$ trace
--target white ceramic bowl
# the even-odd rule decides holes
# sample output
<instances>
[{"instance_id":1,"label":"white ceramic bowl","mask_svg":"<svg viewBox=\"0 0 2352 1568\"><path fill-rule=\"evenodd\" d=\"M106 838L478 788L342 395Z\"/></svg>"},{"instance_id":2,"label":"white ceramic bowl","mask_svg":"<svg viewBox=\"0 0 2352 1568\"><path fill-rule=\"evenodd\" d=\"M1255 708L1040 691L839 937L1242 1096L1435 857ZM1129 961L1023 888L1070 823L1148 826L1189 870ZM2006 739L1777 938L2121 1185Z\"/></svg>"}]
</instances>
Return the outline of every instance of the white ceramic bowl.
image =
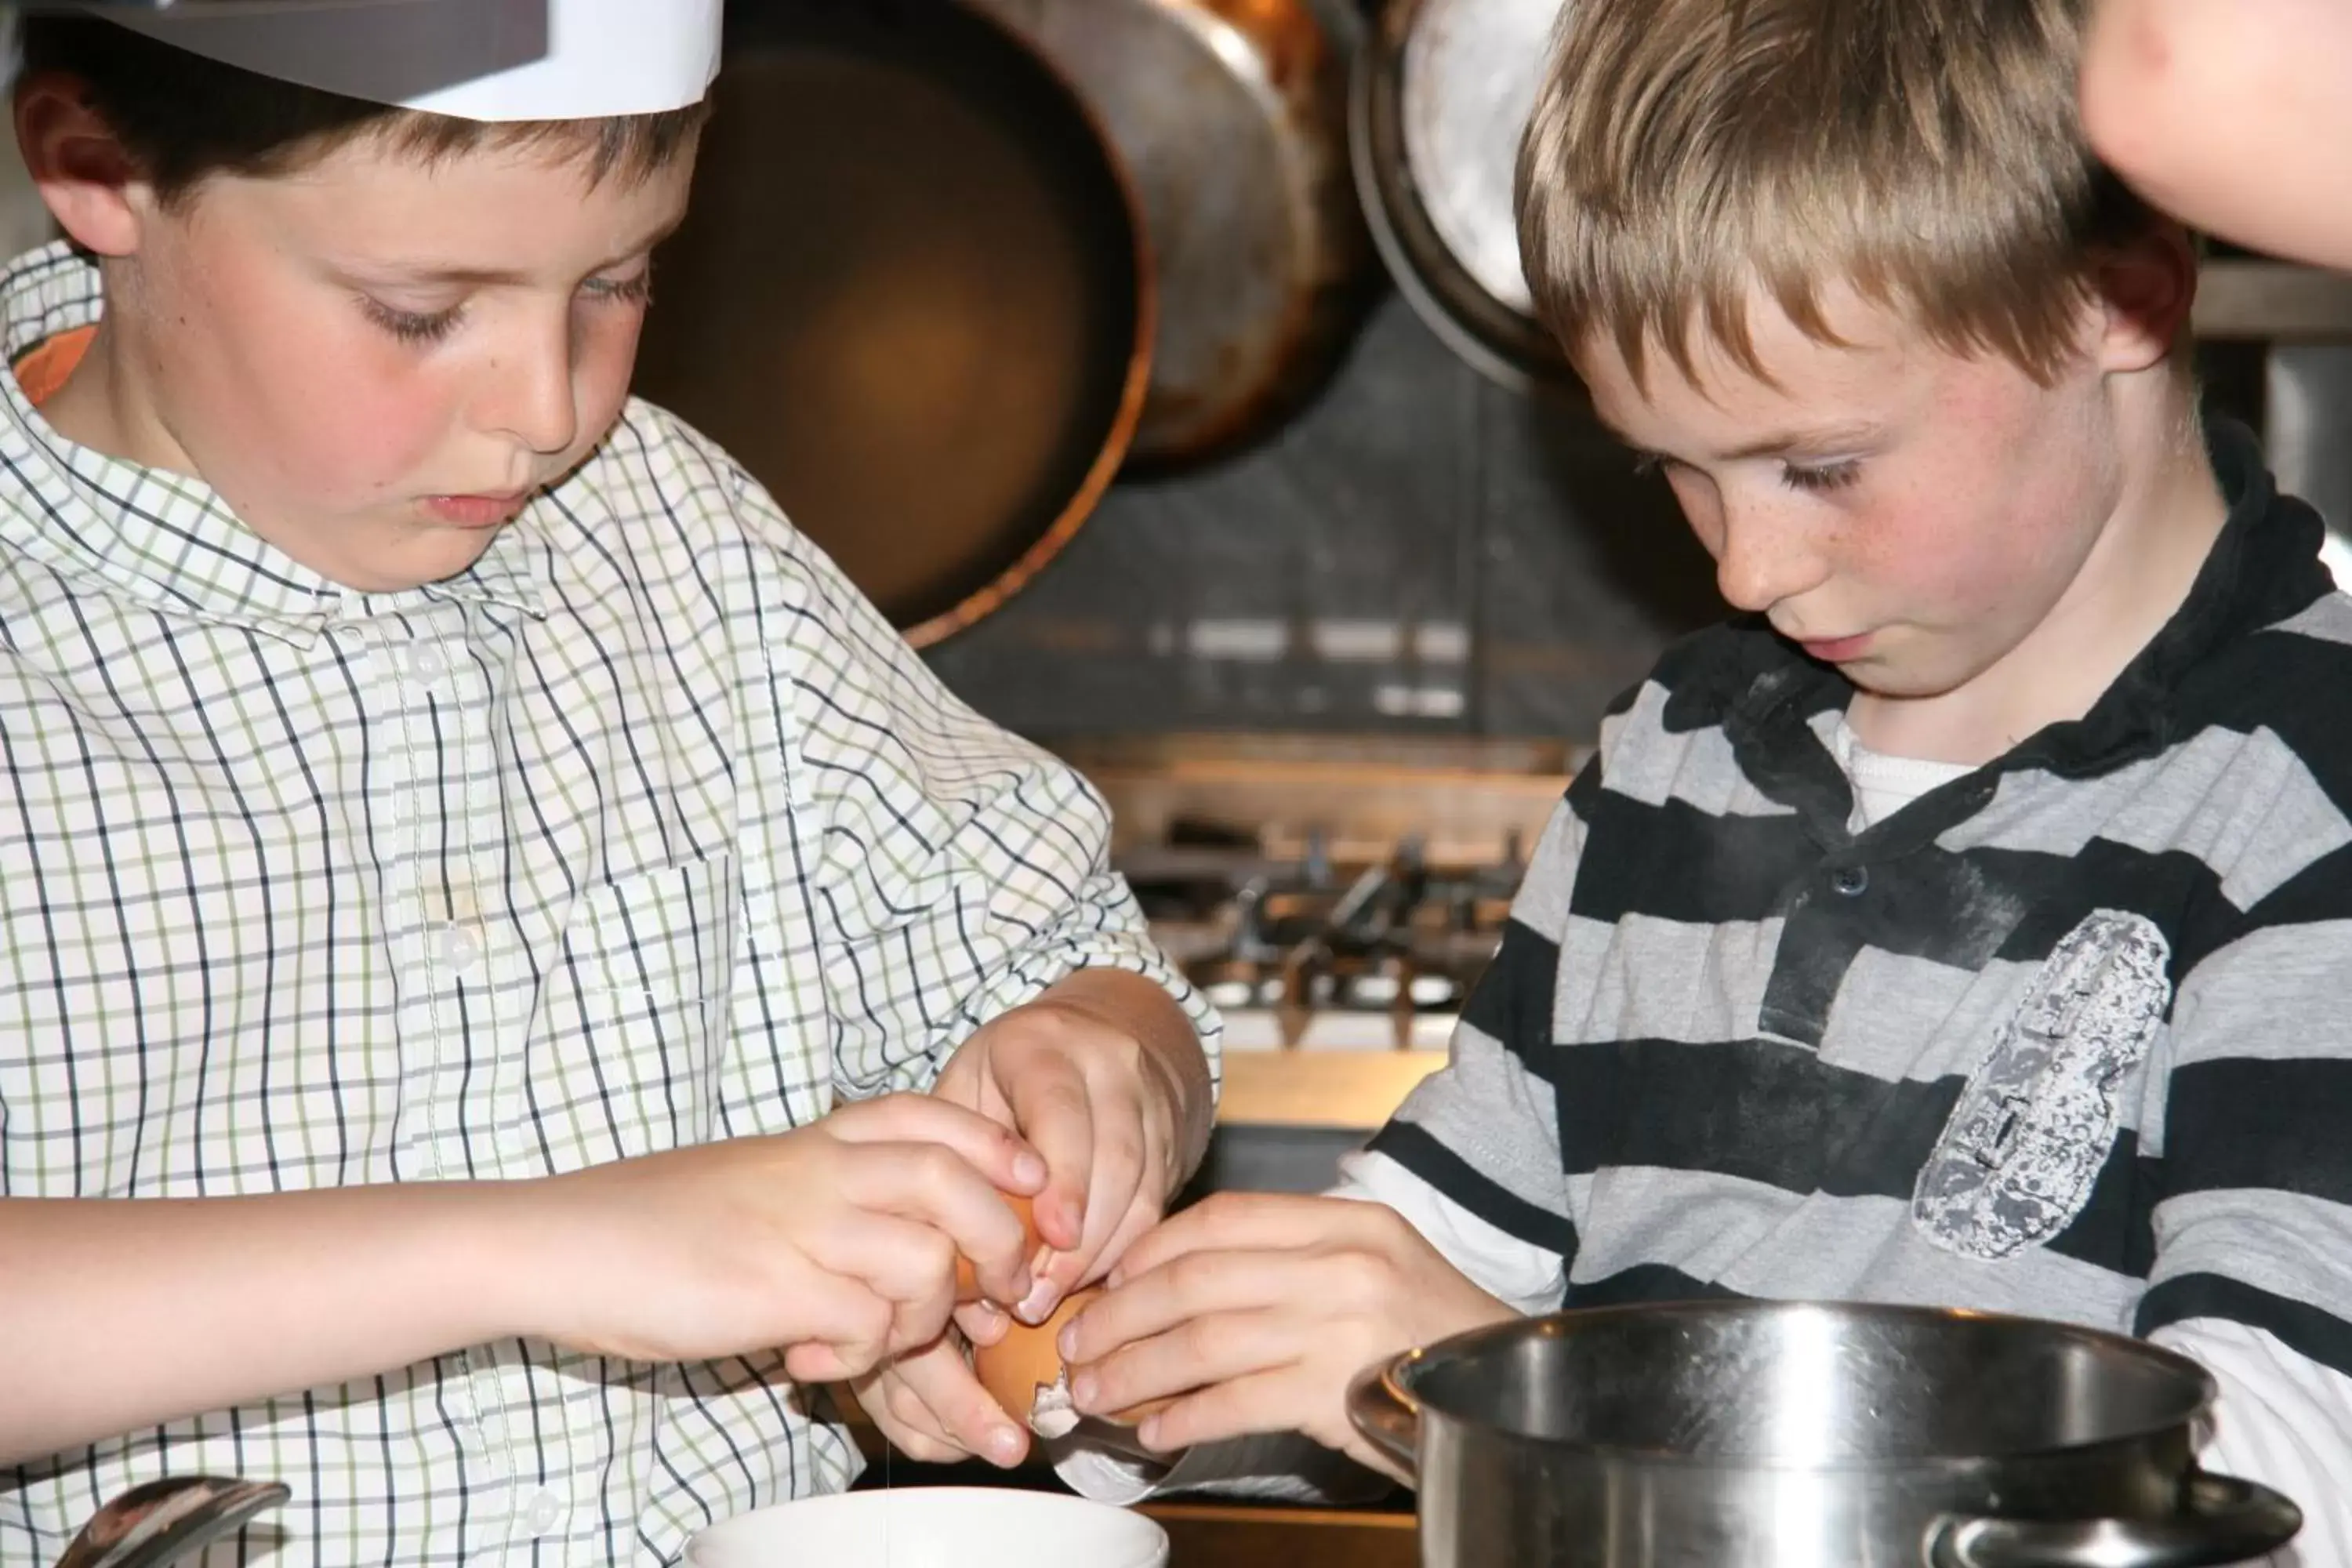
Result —
<instances>
[{"instance_id":1,"label":"white ceramic bowl","mask_svg":"<svg viewBox=\"0 0 2352 1568\"><path fill-rule=\"evenodd\" d=\"M1004 1489L906 1488L807 1499L748 1513L701 1531L688 1544L685 1561L693 1568L1165 1568L1169 1555L1168 1537L1159 1524L1138 1513L1066 1495Z\"/></svg>"}]
</instances>

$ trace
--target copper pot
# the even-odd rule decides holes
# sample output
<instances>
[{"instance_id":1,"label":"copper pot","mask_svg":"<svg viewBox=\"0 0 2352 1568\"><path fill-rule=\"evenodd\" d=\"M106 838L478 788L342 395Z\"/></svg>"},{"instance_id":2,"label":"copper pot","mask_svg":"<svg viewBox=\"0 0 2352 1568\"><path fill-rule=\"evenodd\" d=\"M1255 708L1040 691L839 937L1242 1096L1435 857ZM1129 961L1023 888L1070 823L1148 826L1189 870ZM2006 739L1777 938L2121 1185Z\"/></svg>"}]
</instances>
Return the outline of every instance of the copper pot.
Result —
<instances>
[{"instance_id":1,"label":"copper pot","mask_svg":"<svg viewBox=\"0 0 2352 1568\"><path fill-rule=\"evenodd\" d=\"M660 254L636 387L721 443L919 647L978 620L1031 580L1076 533L1122 462L1142 416L1154 339L1155 296L1139 204L1120 159L1079 94L1024 37L979 9L949 0L771 0L730 7L726 52L686 226Z\"/></svg>"}]
</instances>

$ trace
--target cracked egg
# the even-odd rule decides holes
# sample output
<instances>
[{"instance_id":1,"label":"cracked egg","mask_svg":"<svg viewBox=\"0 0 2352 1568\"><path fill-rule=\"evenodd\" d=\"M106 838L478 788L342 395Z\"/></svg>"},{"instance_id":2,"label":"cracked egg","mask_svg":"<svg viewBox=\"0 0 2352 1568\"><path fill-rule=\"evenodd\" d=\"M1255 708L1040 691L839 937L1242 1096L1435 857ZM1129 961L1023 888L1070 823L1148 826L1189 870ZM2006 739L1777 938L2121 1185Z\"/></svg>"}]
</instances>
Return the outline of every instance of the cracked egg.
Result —
<instances>
[{"instance_id":1,"label":"cracked egg","mask_svg":"<svg viewBox=\"0 0 2352 1568\"><path fill-rule=\"evenodd\" d=\"M1048 1439L1066 1436L1077 1426L1081 1418L1071 1404L1066 1371L1055 1342L1065 1325L1103 1291L1099 1286L1078 1290L1065 1300L1045 1323L1033 1327L1015 1321L996 1344L974 1348L971 1363L976 1377L1003 1410ZM1171 1399L1150 1401L1105 1418L1117 1425L1131 1426L1173 1403Z\"/></svg>"}]
</instances>

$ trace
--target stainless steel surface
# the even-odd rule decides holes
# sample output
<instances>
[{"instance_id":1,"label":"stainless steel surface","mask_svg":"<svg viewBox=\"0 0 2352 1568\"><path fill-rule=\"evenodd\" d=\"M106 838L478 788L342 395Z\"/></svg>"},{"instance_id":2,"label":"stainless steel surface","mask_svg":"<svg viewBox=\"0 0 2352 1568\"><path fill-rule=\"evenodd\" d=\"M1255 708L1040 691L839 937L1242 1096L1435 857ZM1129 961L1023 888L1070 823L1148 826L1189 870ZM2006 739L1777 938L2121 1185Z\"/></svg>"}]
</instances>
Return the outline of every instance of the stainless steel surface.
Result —
<instances>
[{"instance_id":1,"label":"stainless steel surface","mask_svg":"<svg viewBox=\"0 0 2352 1568\"><path fill-rule=\"evenodd\" d=\"M1423 205L1452 257L1496 300L1526 316L1534 307L1520 259L1514 195L1517 151L1542 80L1550 36L1562 9L1560 0L1423 0L1406 43L1402 74L1404 147Z\"/></svg>"},{"instance_id":2,"label":"stainless steel surface","mask_svg":"<svg viewBox=\"0 0 2352 1568\"><path fill-rule=\"evenodd\" d=\"M1130 455L1139 460L1201 459L1262 431L1318 386L1367 303L1371 252L1347 174L1346 83L1356 36L1333 32L1345 13L1321 17L1310 0L976 0L1033 41L1070 79L1105 125L1139 192L1160 306L1150 391Z\"/></svg>"},{"instance_id":3,"label":"stainless steel surface","mask_svg":"<svg viewBox=\"0 0 2352 1568\"><path fill-rule=\"evenodd\" d=\"M1388 0L1359 59L1351 91L1351 152L1358 184L1381 253L1403 292L1433 330L1468 361L1506 386L1576 384L1564 357L1531 314L1531 298L1520 267L1513 184L1518 147L1545 69L1562 0Z\"/></svg>"},{"instance_id":4,"label":"stainless steel surface","mask_svg":"<svg viewBox=\"0 0 2352 1568\"><path fill-rule=\"evenodd\" d=\"M292 1494L285 1485L204 1477L178 1477L139 1486L103 1505L70 1542L57 1568L157 1568L194 1558L207 1546L245 1528L259 1516L284 1504Z\"/></svg>"},{"instance_id":5,"label":"stainless steel surface","mask_svg":"<svg viewBox=\"0 0 2352 1568\"><path fill-rule=\"evenodd\" d=\"M2339 342L2352 341L2352 277L2290 263L2254 258L2216 258L2202 264L2192 326L2199 338Z\"/></svg>"},{"instance_id":6,"label":"stainless steel surface","mask_svg":"<svg viewBox=\"0 0 2352 1568\"><path fill-rule=\"evenodd\" d=\"M1363 865L1336 862L1319 833L1293 862L1268 860L1260 847L1233 847L1221 857L1202 845L1123 849L1114 860L1133 886L1160 945L1226 1016L1236 1049L1244 1019L1255 1010L1272 1014L1282 1048L1299 1047L1318 1018L1339 1012L1383 1018L1389 1047L1410 1051L1435 1028L1439 1046L1494 955L1525 867L1525 839L1513 834L1490 863L1433 865L1421 838L1408 835Z\"/></svg>"},{"instance_id":7,"label":"stainless steel surface","mask_svg":"<svg viewBox=\"0 0 2352 1568\"><path fill-rule=\"evenodd\" d=\"M2352 584L2352 342L2330 343L2286 342L2273 344L2265 355L2263 446L2281 489L2307 502L2320 512L2328 529L2321 555L2339 585Z\"/></svg>"},{"instance_id":8,"label":"stainless steel surface","mask_svg":"<svg viewBox=\"0 0 2352 1568\"><path fill-rule=\"evenodd\" d=\"M2053 1323L1896 1307L1710 1301L1574 1312L1478 1331L1372 1369L1350 1394L1351 1415L1366 1439L1417 1471L1424 1568L2196 1568L2259 1557L2294 1536L2301 1515L2277 1493L2195 1471L2191 1432L2214 1394L2210 1377L2189 1362L2139 1342Z\"/></svg>"}]
</instances>

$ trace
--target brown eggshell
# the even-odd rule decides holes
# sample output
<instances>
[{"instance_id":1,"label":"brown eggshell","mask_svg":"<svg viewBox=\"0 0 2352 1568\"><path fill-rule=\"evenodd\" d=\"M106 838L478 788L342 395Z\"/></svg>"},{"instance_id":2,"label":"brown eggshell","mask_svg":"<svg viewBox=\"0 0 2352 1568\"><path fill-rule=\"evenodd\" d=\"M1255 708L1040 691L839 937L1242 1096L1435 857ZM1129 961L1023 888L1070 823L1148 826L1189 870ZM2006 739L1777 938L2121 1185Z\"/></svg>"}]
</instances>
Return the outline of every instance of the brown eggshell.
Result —
<instances>
[{"instance_id":1,"label":"brown eggshell","mask_svg":"<svg viewBox=\"0 0 2352 1568\"><path fill-rule=\"evenodd\" d=\"M1008 1415L1031 1426L1038 1394L1059 1384L1066 1373L1055 1342L1064 1326L1102 1292L1100 1286L1079 1290L1066 1299L1045 1322L1034 1328L1015 1321L996 1344L974 1348L971 1363L977 1379ZM1133 1426L1173 1403L1172 1398L1148 1402L1105 1418L1118 1425Z\"/></svg>"},{"instance_id":2,"label":"brown eggshell","mask_svg":"<svg viewBox=\"0 0 2352 1568\"><path fill-rule=\"evenodd\" d=\"M1034 1220L1033 1200L1027 1197L1010 1194L1002 1194L1005 1203L1013 1211L1023 1226L1028 1257L1034 1259L1041 1242ZM983 1294L977 1281L975 1267L970 1258L958 1256L955 1267L956 1299L960 1304L981 1301Z\"/></svg>"}]
</instances>

